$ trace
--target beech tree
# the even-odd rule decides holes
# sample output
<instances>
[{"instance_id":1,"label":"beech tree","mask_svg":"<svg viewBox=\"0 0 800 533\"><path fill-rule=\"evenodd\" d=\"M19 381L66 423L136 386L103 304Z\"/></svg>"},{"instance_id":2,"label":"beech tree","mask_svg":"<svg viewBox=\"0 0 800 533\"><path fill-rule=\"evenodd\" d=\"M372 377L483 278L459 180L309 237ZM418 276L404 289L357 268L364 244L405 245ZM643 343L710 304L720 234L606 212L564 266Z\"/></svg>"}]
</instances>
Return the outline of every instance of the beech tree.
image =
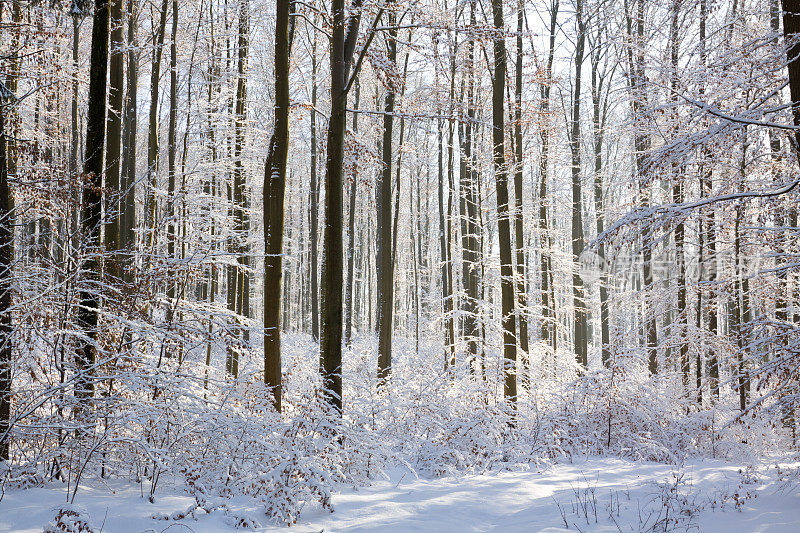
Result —
<instances>
[{"instance_id":1,"label":"beech tree","mask_svg":"<svg viewBox=\"0 0 800 533\"><path fill-rule=\"evenodd\" d=\"M504 39L494 38L494 66L492 90L492 108L493 112L492 133L494 170L497 190L498 234L500 253L501 273L502 312L505 377L504 395L511 402L515 402L517 397L517 378L516 359L517 337L514 316L515 303L513 272L514 266L512 258L508 185L508 171L505 158L504 125L505 112L504 107L507 57ZM505 32L502 1L497 0L492 3L493 18L495 30L502 36Z\"/></svg>"},{"instance_id":2,"label":"beech tree","mask_svg":"<svg viewBox=\"0 0 800 533\"><path fill-rule=\"evenodd\" d=\"M330 96L331 100L328 127L325 178L325 219L322 267L320 362L324 387L329 402L338 412L342 412L342 333L343 303L342 299L343 279L343 162L347 96L357 76L362 62L384 9L378 9L365 42L357 59L355 53L362 13L362 0L354 0L350 7L346 16L344 0L333 0L331 4L330 73Z\"/></svg>"},{"instance_id":3,"label":"beech tree","mask_svg":"<svg viewBox=\"0 0 800 533\"><path fill-rule=\"evenodd\" d=\"M575 79L572 97L572 108L570 137L572 188L572 220L571 227L572 253L575 264L572 279L573 303L573 332L576 361L585 368L588 368L588 323L585 299L585 290L580 268L580 257L584 249L581 150L580 142L581 136L581 105L582 73L585 56L586 26L583 10L583 0L576 0L576 22L577 40L574 59Z\"/></svg>"},{"instance_id":4,"label":"beech tree","mask_svg":"<svg viewBox=\"0 0 800 533\"><path fill-rule=\"evenodd\" d=\"M13 93L4 91L0 104L0 461L10 461L10 430L12 379L12 324L11 309L12 303L13 259L14 255L13 242L13 206L8 176L7 139L5 131L5 110L10 98L16 98Z\"/></svg>"},{"instance_id":5,"label":"beech tree","mask_svg":"<svg viewBox=\"0 0 800 533\"><path fill-rule=\"evenodd\" d=\"M280 413L282 398L281 353L281 331L280 327L282 259L284 224L284 201L289 133L289 63L293 33L290 18L292 7L292 0L280 0L276 5L275 58L275 109L274 128L269 147L263 187L265 256L264 277L264 381L273 393L273 406Z\"/></svg>"},{"instance_id":6,"label":"beech tree","mask_svg":"<svg viewBox=\"0 0 800 533\"><path fill-rule=\"evenodd\" d=\"M85 403L86 414L90 416L90 402L95 390L93 375L97 359L98 325L100 297L96 283L101 267L99 249L100 245L102 213L105 139L106 121L106 98L108 65L109 11L108 0L96 0L92 33L90 78L83 177L83 205L81 221L84 245L88 256L83 265L84 283L80 292L80 305L77 319L85 335L85 340L76 348L76 359L78 374L75 387L77 397Z\"/></svg>"},{"instance_id":7,"label":"beech tree","mask_svg":"<svg viewBox=\"0 0 800 533\"><path fill-rule=\"evenodd\" d=\"M383 138L382 144L383 170L376 197L378 232L378 255L376 259L378 283L378 334L379 338L378 361L378 377L384 381L388 376L392 361L392 342L394 295L394 264L397 232L395 223L393 229L391 199L393 168L393 128L397 82L389 78L384 99ZM387 36L388 60L396 69L397 61L397 41L396 14L391 10L387 17L390 28ZM399 208L395 207L395 221L397 219ZM397 193L399 199L399 187Z\"/></svg>"}]
</instances>

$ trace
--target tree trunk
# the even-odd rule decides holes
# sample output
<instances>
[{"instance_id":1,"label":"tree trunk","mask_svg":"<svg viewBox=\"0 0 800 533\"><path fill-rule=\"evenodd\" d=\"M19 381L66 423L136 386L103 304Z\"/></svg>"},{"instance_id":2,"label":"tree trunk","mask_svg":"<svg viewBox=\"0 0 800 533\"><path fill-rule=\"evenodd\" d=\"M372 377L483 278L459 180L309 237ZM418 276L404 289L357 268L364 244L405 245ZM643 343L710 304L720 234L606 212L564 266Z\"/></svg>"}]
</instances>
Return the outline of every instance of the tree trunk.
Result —
<instances>
[{"instance_id":1,"label":"tree trunk","mask_svg":"<svg viewBox=\"0 0 800 533\"><path fill-rule=\"evenodd\" d=\"M273 404L277 412L281 413L282 393L281 346L281 287L284 220L284 203L289 134L290 97L289 92L289 65L292 33L290 29L290 15L293 4L290 0L277 0L276 9L275 54L275 110L274 127L266 163L263 189L265 246L263 315L264 327L264 382L273 394Z\"/></svg>"},{"instance_id":2,"label":"tree trunk","mask_svg":"<svg viewBox=\"0 0 800 533\"><path fill-rule=\"evenodd\" d=\"M678 274L677 315L679 343L679 361L685 389L688 395L690 383L690 363L688 351L688 321L685 246L685 223L681 220L676 226L674 236ZM674 0L672 7L672 13L670 31L671 59L671 88L674 95L678 95L678 60L679 46L678 35L681 0ZM674 164L672 171L672 199L675 204L682 204L684 200L683 179L684 168Z\"/></svg>"},{"instance_id":3,"label":"tree trunk","mask_svg":"<svg viewBox=\"0 0 800 533\"><path fill-rule=\"evenodd\" d=\"M400 183L403 147L406 121L405 116L401 114L400 119L400 124L398 150L396 161L395 186L394 192L395 196L394 210L393 212L391 261L394 269L397 247L398 224L400 209ZM398 88L393 88L394 95L393 100L393 105L395 108L398 97L402 98L407 71L409 55L407 52L402 78L402 85ZM396 57L397 53L395 44L393 48L390 47L390 60L394 66L395 70L397 65ZM392 39L396 43L396 31ZM390 15L391 20L395 15Z\"/></svg>"},{"instance_id":4,"label":"tree trunk","mask_svg":"<svg viewBox=\"0 0 800 533\"><path fill-rule=\"evenodd\" d=\"M455 362L455 331L453 315L453 286L450 245L451 231L450 213L452 198L452 187L450 182L445 182L444 160L444 122L441 118L437 120L437 132L438 154L437 160L438 182L439 232L442 296L442 308L445 325L444 347L444 367L445 371L453 369ZM439 86L439 59L438 34L434 39L435 69L435 83ZM452 116L452 106L455 81L453 76L450 85L450 91L449 110ZM448 176L452 176L452 146L448 146L448 153ZM438 114L442 114L443 108L439 105ZM447 197L445 201L444 190L447 186ZM452 133L452 119L449 125Z\"/></svg>"},{"instance_id":5,"label":"tree trunk","mask_svg":"<svg viewBox=\"0 0 800 533\"><path fill-rule=\"evenodd\" d=\"M448 188L445 236L446 240L446 261L448 284L450 294L448 324L448 329L451 339L450 345L451 361L451 368L455 367L456 360L455 355L455 317L453 312L455 307L455 282L453 272L452 244L453 233L452 222L455 190L454 185L454 154L455 146L454 142L455 122L455 89L456 67L457 32L453 37L450 53L450 85L448 99L448 116L447 163L447 182ZM459 16L456 10L454 17L456 24Z\"/></svg>"},{"instance_id":6,"label":"tree trunk","mask_svg":"<svg viewBox=\"0 0 800 533\"><path fill-rule=\"evenodd\" d=\"M502 0L493 0L492 5L494 24L495 29L500 35L494 38L494 66L492 90L492 103L493 125L492 136L494 169L497 193L498 232L501 272L501 286L504 370L505 375L504 396L512 405L516 405L517 393L517 380L516 357L517 341L515 317L514 276L514 266L512 255L508 185L508 169L506 165L504 135L505 131L504 100L507 61L504 35L505 35Z\"/></svg>"},{"instance_id":7,"label":"tree trunk","mask_svg":"<svg viewBox=\"0 0 800 533\"><path fill-rule=\"evenodd\" d=\"M793 119L795 126L800 126L800 42L798 42L797 37L800 32L800 0L782 0L784 33L785 39L788 44L787 54L788 66L787 64ZM800 128L794 133L795 147L795 151L800 153Z\"/></svg>"},{"instance_id":8,"label":"tree trunk","mask_svg":"<svg viewBox=\"0 0 800 533\"><path fill-rule=\"evenodd\" d=\"M782 0L784 40L787 44L787 66L789 81L791 105L794 125L800 128L800 43L797 38L800 33L800 0ZM782 421L783 425L791 428L793 439L796 431L796 423L793 408L786 406L784 410ZM787 225L793 228L797 227L797 210L795 206L791 206L788 216L784 217L789 221ZM796 129L793 141L795 154L800 160L800 129ZM786 301L792 301L795 295L790 283L786 283ZM795 309L790 323L796 326L798 321L797 311ZM784 321L789 319L788 309L797 306L787 305L784 314ZM787 237L786 241L791 243L792 237Z\"/></svg>"},{"instance_id":9,"label":"tree trunk","mask_svg":"<svg viewBox=\"0 0 800 533\"><path fill-rule=\"evenodd\" d=\"M315 30L313 39L311 59L312 72L311 76L312 84L311 102L312 106L311 115L311 162L310 191L311 198L310 205L310 229L311 251L311 270L310 275L311 281L312 338L316 341L320 340L319 331L320 323L319 312L318 259L319 219L319 188L317 166L317 129L316 125L317 101L317 61L316 57L317 45L317 34Z\"/></svg>"},{"instance_id":10,"label":"tree trunk","mask_svg":"<svg viewBox=\"0 0 800 533\"><path fill-rule=\"evenodd\" d=\"M111 0L109 79L106 151L106 182L105 186L106 206L105 248L109 255L106 261L105 270L110 282L114 282L119 276L118 263L116 254L119 249L119 236L121 213L120 196L120 158L122 134L123 78L123 67L124 60L121 48L123 44L123 33L122 0Z\"/></svg>"},{"instance_id":11,"label":"tree trunk","mask_svg":"<svg viewBox=\"0 0 800 533\"><path fill-rule=\"evenodd\" d=\"M355 220L358 177L358 172L355 168L351 177L349 202L348 241L348 252L347 279L345 299L345 343L349 348L352 338L353 308L354 261L355 255ZM357 136L358 130L358 111L360 95L360 83L356 79L355 84L354 108L356 111L353 115L353 131Z\"/></svg>"},{"instance_id":12,"label":"tree trunk","mask_svg":"<svg viewBox=\"0 0 800 533\"><path fill-rule=\"evenodd\" d=\"M459 126L459 136L461 143L459 176L461 213L460 222L462 249L462 282L464 289L464 296L459 303L462 317L463 334L467 342L470 371L474 373L478 368L478 324L477 320L480 274L478 261L477 195L475 191L476 183L475 158L473 154L473 141L476 110L474 101L475 81L475 60L474 56L475 40L471 37L468 43L466 106L467 110L467 120ZM475 5L470 3L470 25L475 26Z\"/></svg>"},{"instance_id":13,"label":"tree trunk","mask_svg":"<svg viewBox=\"0 0 800 533\"><path fill-rule=\"evenodd\" d=\"M157 204L155 192L157 188L157 177L159 161L158 114L159 83L163 44L165 39L167 10L169 5L167 0L162 1L160 20L157 35L153 37L156 42L151 72L151 98L149 116L148 143L148 163L147 168L149 189L147 193L146 210L145 248L149 248L155 245L154 238Z\"/></svg>"},{"instance_id":14,"label":"tree trunk","mask_svg":"<svg viewBox=\"0 0 800 533\"><path fill-rule=\"evenodd\" d=\"M603 235L605 218L603 162L603 149L608 93L603 95L605 81L602 74L598 72L600 60L601 46L597 42L591 54L591 80L593 111L594 140L594 196L597 237ZM608 367L611 363L610 340L610 317L608 297L608 271L605 254L605 241L600 241L597 253L601 270L599 280L601 343L601 360L604 366ZM598 42L600 38L602 29L598 29Z\"/></svg>"},{"instance_id":15,"label":"tree trunk","mask_svg":"<svg viewBox=\"0 0 800 533\"><path fill-rule=\"evenodd\" d=\"M246 118L246 105L247 87L246 83L249 39L249 7L248 0L240 0L239 10L237 76L237 81L235 102L234 133L233 203L232 207L234 233L231 240L234 254L236 258L236 264L231 266L231 284L227 289L233 293L231 312L236 316L234 330L238 340L246 340L246 329L241 322L241 317L249 318L249 286L247 279L249 275L247 271L248 259L246 247L247 205L246 179L242 158L242 153L245 141L244 137ZM238 376L239 356L239 347L229 351L229 371L233 376Z\"/></svg>"},{"instance_id":16,"label":"tree trunk","mask_svg":"<svg viewBox=\"0 0 800 533\"><path fill-rule=\"evenodd\" d=\"M11 437L10 414L12 383L12 321L11 310L12 306L13 260L14 256L13 241L13 227L14 221L12 193L9 187L5 127L5 101L0 101L0 461L10 462L10 447Z\"/></svg>"},{"instance_id":17,"label":"tree trunk","mask_svg":"<svg viewBox=\"0 0 800 533\"><path fill-rule=\"evenodd\" d=\"M652 264L653 241L648 231L644 233L642 246L643 250L643 278L646 343L648 355L648 367L651 374L655 375L658 371L656 318L654 307L650 301L654 284ZM640 190L640 203L643 208L649 207L651 193L648 181L645 175L646 157L650 147L650 141L645 133L637 130L636 165ZM644 30L644 0L638 0L637 21L637 40L638 46L636 59L637 65L637 72L636 77L640 95L637 100L642 107L646 101L647 97L645 84L646 76L644 68L644 52L642 48L645 39Z\"/></svg>"},{"instance_id":18,"label":"tree trunk","mask_svg":"<svg viewBox=\"0 0 800 533\"><path fill-rule=\"evenodd\" d=\"M517 314L519 329L518 341L522 363L522 385L525 390L530 389L530 366L528 328L527 281L524 227L523 182L524 160L522 121L523 54L524 6L524 0L519 0L517 18L516 60L515 71L515 114L514 119L515 165L514 181L515 193L515 223Z\"/></svg>"},{"instance_id":19,"label":"tree trunk","mask_svg":"<svg viewBox=\"0 0 800 533\"><path fill-rule=\"evenodd\" d=\"M415 340L416 352L419 353L420 333L420 323L422 314L423 300L422 285L423 287L423 272L426 267L422 250L423 232L423 228L421 206L421 183L422 181L419 176L412 182L412 192L416 183L416 198L414 219L416 220L416 234L412 235L413 239L412 248L412 255L416 251L414 263L414 279L415 289L413 293L415 310ZM430 168L427 164L427 175L426 184L430 177ZM425 152L427 154L427 141L424 146Z\"/></svg>"},{"instance_id":20,"label":"tree trunk","mask_svg":"<svg viewBox=\"0 0 800 533\"><path fill-rule=\"evenodd\" d=\"M170 330L173 324L177 280L172 265L175 260L176 228L176 214L175 210L176 194L177 108L178 104L177 87L177 50L178 4L177 0L172 1L172 20L170 46L170 89L168 131L168 177L167 210L168 223L167 232L167 261L169 272L167 282L167 303L166 316L167 326ZM165 350L166 356L172 356L172 351L171 347Z\"/></svg>"},{"instance_id":21,"label":"tree trunk","mask_svg":"<svg viewBox=\"0 0 800 533\"><path fill-rule=\"evenodd\" d=\"M213 120L213 98L215 90L217 68L216 63L215 36L213 22L210 26L210 43L208 73L209 82L207 87L208 105L209 112L207 114L208 125L207 136L207 142L211 157L212 169L210 179L206 186L206 191L209 196L208 205L208 215L210 219L210 242L209 253L213 255L219 249L216 240L216 223L213 215L217 197L217 181L215 173L216 169L217 150ZM218 267L216 262L212 262L209 274L210 278L208 294L203 299L211 304L215 301L218 288ZM215 321L209 321L208 330L208 339L206 350L204 390L208 390L208 375L211 365L213 325ZM213 21L213 3L211 3L209 20Z\"/></svg>"},{"instance_id":22,"label":"tree trunk","mask_svg":"<svg viewBox=\"0 0 800 533\"><path fill-rule=\"evenodd\" d=\"M539 187L538 208L540 249L540 282L542 309L541 340L553 353L553 369L555 369L555 353L557 346L555 300L555 289L553 281L552 262L552 241L548 213L548 193L550 142L550 132L547 124L541 129L541 151L539 167ZM553 0L551 7L550 27L546 77L541 88L542 114L546 117L550 109L552 70L554 61L559 4L559 0Z\"/></svg>"},{"instance_id":23,"label":"tree trunk","mask_svg":"<svg viewBox=\"0 0 800 533\"><path fill-rule=\"evenodd\" d=\"M645 172L646 154L649 149L649 140L640 123L643 119L643 111L647 98L645 84L644 57L642 48L644 37L644 0L637 0L637 13L633 19L627 0L625 4L626 29L630 43L627 51L628 71L628 80L633 118L636 123L634 127L635 169L639 190L639 202L641 208L646 208L650 201L650 186ZM652 285L652 239L646 231L642 238L642 247L643 267L642 272L645 344L647 349L648 367L651 374L656 374L658 369L656 319L649 302Z\"/></svg>"},{"instance_id":24,"label":"tree trunk","mask_svg":"<svg viewBox=\"0 0 800 533\"><path fill-rule=\"evenodd\" d=\"M446 371L454 366L455 362L454 339L454 330L452 314L452 280L450 276L448 242L448 237L447 233L449 226L445 209L445 198L444 194L445 182L443 159L444 155L443 138L443 121L438 119L437 124L438 158L438 196L439 218L440 261L442 292L442 308L445 324L445 342L444 367Z\"/></svg>"},{"instance_id":25,"label":"tree trunk","mask_svg":"<svg viewBox=\"0 0 800 533\"><path fill-rule=\"evenodd\" d=\"M339 414L342 410L342 345L343 233L343 163L348 77L357 39L361 13L361 0L354 0L346 21L344 0L332 0L331 9L332 36L330 45L331 101L327 140L325 187L325 220L322 267L320 359L326 399Z\"/></svg>"},{"instance_id":26,"label":"tree trunk","mask_svg":"<svg viewBox=\"0 0 800 533\"><path fill-rule=\"evenodd\" d=\"M11 53L8 59L6 87L11 94L17 96L21 57L20 58L22 27L22 0L11 0L13 35L11 46ZM78 141L79 129L77 125L78 121L77 99L78 87L78 48L79 40L78 23L79 19L77 13L73 18L73 64L75 71L73 82L72 127L71 132L72 138L70 164L70 172L77 175L78 169ZM8 175L16 178L18 153L17 140L20 136L20 123L19 116L11 108L8 114L10 136L6 140L6 170ZM12 196L10 207L13 212L14 200Z\"/></svg>"},{"instance_id":27,"label":"tree trunk","mask_svg":"<svg viewBox=\"0 0 800 533\"><path fill-rule=\"evenodd\" d=\"M80 305L77 315L78 324L85 334L85 340L76 347L76 363L78 374L75 383L75 395L82 402L87 414L94 387L93 376L97 353L98 337L98 313L100 297L96 289L100 271L99 259L102 207L103 162L105 133L109 19L108 0L96 0L91 49L86 141L85 148L82 223L85 244L88 257L83 266L84 278L79 297Z\"/></svg>"},{"instance_id":28,"label":"tree trunk","mask_svg":"<svg viewBox=\"0 0 800 533\"><path fill-rule=\"evenodd\" d=\"M736 372L736 387L738 394L740 411L746 411L749 402L750 382L748 367L748 357L750 345L747 331L751 317L749 298L749 279L747 271L746 256L743 251L742 223L745 219L745 208L743 203L738 202L735 209L734 234L734 262L735 268L734 299L734 329L738 346ZM746 159L748 142L746 125L742 131L742 151L739 172L738 192L744 192L746 177Z\"/></svg>"},{"instance_id":29,"label":"tree trunk","mask_svg":"<svg viewBox=\"0 0 800 533\"><path fill-rule=\"evenodd\" d=\"M583 17L583 0L576 0L577 30L578 34L575 55L575 76L573 94L570 142L572 169L572 251L574 267L573 278L573 288L574 346L577 361L584 369L588 369L588 325L583 280L579 270L580 266L580 256L584 248L582 187L581 180L581 148L580 143L581 135L580 114L582 70L586 32Z\"/></svg>"},{"instance_id":30,"label":"tree trunk","mask_svg":"<svg viewBox=\"0 0 800 533\"><path fill-rule=\"evenodd\" d=\"M716 336L718 332L718 322L717 299L713 288L716 282L717 271L715 207L711 206L705 209L702 215L704 230L703 240L705 245L703 267L701 271L705 273L704 280L710 288L706 294L708 303L704 306L707 310L708 332L711 336ZM700 172L700 198L712 196L713 182L712 168L710 164L711 155L709 149L703 148L703 162ZM711 393L714 399L719 399L719 367L715 345L708 349L708 370ZM700 0L700 19L701 63L705 69L707 59L706 26L708 14L708 8L706 0ZM699 90L701 99L705 93L705 72L704 70Z\"/></svg>"},{"instance_id":31,"label":"tree trunk","mask_svg":"<svg viewBox=\"0 0 800 533\"><path fill-rule=\"evenodd\" d=\"M788 318L789 308L788 304L791 297L791 289L787 281L787 272L785 268L781 268L777 274L779 286L776 297L775 308L775 317L777 321L786 322ZM780 163L782 156L781 136L775 131L771 129L769 133L769 139L774 185L779 188L782 184L783 174L780 169ZM770 28L774 35L771 44L777 48L779 47L779 38L781 14L781 0L770 0L769 4L770 12ZM786 235L780 235L777 240L779 244L778 253L782 255L786 253L789 240ZM776 226L784 227L787 219L785 210L779 208L776 214ZM780 95L776 95L774 104L781 105ZM786 265L785 260L777 259L776 265Z\"/></svg>"},{"instance_id":32,"label":"tree trunk","mask_svg":"<svg viewBox=\"0 0 800 533\"><path fill-rule=\"evenodd\" d=\"M131 263L134 256L136 244L136 237L135 233L136 223L135 189L136 175L136 148L138 69L136 53L136 26L133 0L128 0L127 9L128 13L127 60L127 86L124 117L121 175L121 211L119 244L121 249L125 250L126 266L123 270L125 279L130 282L132 278L130 273L133 269Z\"/></svg>"},{"instance_id":33,"label":"tree trunk","mask_svg":"<svg viewBox=\"0 0 800 533\"><path fill-rule=\"evenodd\" d=\"M393 117L395 106L395 88L390 81L384 98L383 137L382 147L383 153L383 165L382 176L378 186L378 198L377 209L379 238L377 264L380 271L378 290L378 379L383 382L389 375L392 359L392 322L394 302L394 251L395 247L392 228L391 187L393 166L392 153ZM396 65L397 35L394 13L390 13L388 23L390 27L388 39L388 60L392 65Z\"/></svg>"},{"instance_id":34,"label":"tree trunk","mask_svg":"<svg viewBox=\"0 0 800 533\"><path fill-rule=\"evenodd\" d=\"M14 251L14 199L8 180L11 173L16 174L16 155L15 128L12 127L12 139L7 138L5 132L6 109L10 108L4 98L0 98L0 462L10 462L11 423L12 365L12 294ZM5 85L9 92L16 97L19 62L18 52L13 52L8 67L8 74ZM22 21L21 6L19 0L12 3L12 22L15 26L12 50L19 50L20 25ZM72 129L73 151L70 158L70 170L77 174L77 125ZM73 61L77 63L77 46L78 34L76 30L74 36ZM73 120L77 123L77 104L73 102ZM77 92L77 69L74 84Z\"/></svg>"}]
</instances>

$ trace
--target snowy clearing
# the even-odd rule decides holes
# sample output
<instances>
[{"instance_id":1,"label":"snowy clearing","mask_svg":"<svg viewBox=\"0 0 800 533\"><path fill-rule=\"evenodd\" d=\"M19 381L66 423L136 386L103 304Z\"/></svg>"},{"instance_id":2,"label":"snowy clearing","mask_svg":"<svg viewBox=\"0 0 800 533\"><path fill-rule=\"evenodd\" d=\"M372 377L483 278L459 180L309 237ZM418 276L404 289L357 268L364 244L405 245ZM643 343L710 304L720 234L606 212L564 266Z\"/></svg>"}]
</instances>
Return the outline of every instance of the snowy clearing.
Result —
<instances>
[{"instance_id":1,"label":"snowy clearing","mask_svg":"<svg viewBox=\"0 0 800 533\"><path fill-rule=\"evenodd\" d=\"M513 531L644 531L760 532L787 533L800 530L800 494L785 483L791 469L774 465L751 468L720 461L691 461L681 467L659 464L646 464L614 459L580 459L571 464L558 464L539 471L497 472L453 478L425 479L415 477L411 472L396 470L388 478L365 488L339 488L333 495L334 514L315 508L305 508L292 532ZM259 531L286 531L285 527L272 525L252 500L234 499L209 514L199 509L181 520L176 517L194 507L194 499L178 490L163 492L152 505L137 485L115 482L82 486L72 508L98 532L233 531L244 522ZM40 532L64 505L66 487L53 484L45 488L8 491L0 503L0 531Z\"/></svg>"}]
</instances>

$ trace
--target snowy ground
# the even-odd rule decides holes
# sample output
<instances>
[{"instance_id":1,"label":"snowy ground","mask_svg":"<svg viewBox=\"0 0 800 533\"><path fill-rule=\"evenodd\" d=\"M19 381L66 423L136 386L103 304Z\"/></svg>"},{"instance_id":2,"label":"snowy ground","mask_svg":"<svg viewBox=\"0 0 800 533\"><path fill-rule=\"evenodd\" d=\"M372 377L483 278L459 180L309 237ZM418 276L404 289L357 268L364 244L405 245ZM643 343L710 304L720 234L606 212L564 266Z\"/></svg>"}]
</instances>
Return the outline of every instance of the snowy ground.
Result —
<instances>
[{"instance_id":1,"label":"snowy ground","mask_svg":"<svg viewBox=\"0 0 800 533\"><path fill-rule=\"evenodd\" d=\"M800 532L800 490L795 480L786 481L790 470L773 465L752 469L718 461L691 462L681 467L637 463L615 459L588 459L527 472L493 472L482 475L426 480L401 470L365 489L342 488L334 493L335 513L307 508L292 532L435 532L498 531L509 532L564 531L630 531L773 532ZM142 497L139 486L114 482L106 484L93 483L80 489L73 508L89 521L95 531L116 532L233 532L236 519L251 519L259 531L287 531L282 527L271 526L253 502L230 501L227 509L177 520L162 518L191 508L194 500L177 490L170 494L162 493L152 504ZM7 491L0 503L0 531L41 532L65 501L65 487L55 485L45 488Z\"/></svg>"}]
</instances>

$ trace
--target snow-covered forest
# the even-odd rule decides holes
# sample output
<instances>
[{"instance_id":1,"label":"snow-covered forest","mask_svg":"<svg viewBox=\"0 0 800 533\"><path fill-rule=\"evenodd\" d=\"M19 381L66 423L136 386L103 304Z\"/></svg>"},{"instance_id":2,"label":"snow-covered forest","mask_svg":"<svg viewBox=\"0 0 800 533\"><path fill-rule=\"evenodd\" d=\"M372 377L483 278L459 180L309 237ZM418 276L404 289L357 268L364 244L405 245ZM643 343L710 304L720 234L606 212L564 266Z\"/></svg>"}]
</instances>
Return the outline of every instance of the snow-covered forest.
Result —
<instances>
[{"instance_id":1,"label":"snow-covered forest","mask_svg":"<svg viewBox=\"0 0 800 533\"><path fill-rule=\"evenodd\" d=\"M63 532L280 530L291 524L302 531L800 531L800 0L0 0L0 530Z\"/></svg>"}]
</instances>

